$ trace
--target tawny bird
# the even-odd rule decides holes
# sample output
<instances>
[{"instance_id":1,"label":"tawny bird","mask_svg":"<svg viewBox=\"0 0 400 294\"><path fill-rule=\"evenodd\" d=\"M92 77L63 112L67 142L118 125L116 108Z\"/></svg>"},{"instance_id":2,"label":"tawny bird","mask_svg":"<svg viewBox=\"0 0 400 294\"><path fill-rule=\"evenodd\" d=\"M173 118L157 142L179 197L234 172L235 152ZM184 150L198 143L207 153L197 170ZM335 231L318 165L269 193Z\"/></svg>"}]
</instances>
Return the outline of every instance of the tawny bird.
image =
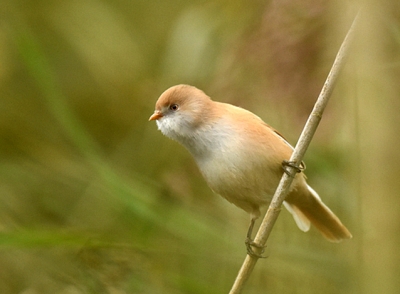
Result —
<instances>
[{"instance_id":1,"label":"tawny bird","mask_svg":"<svg viewBox=\"0 0 400 294\"><path fill-rule=\"evenodd\" d=\"M250 246L258 246L251 239L252 231L255 221L260 215L260 208L269 204L283 174L282 164L290 158L293 148L279 133L250 111L228 104L214 101L202 91L192 86L186 85L177 85L168 89L161 95L156 103L155 111L149 120L155 120L159 129L166 136L182 144L193 156L201 172L209 186L213 191L250 214L251 220L247 234L246 245L249 254L257 256ZM338 218L321 200L318 194L307 184L304 173L300 171L295 176L289 192L283 204L292 215L299 229L303 231L308 231L311 223L319 230L326 239L332 242L336 242L353 237L349 231Z\"/></svg>"}]
</instances>

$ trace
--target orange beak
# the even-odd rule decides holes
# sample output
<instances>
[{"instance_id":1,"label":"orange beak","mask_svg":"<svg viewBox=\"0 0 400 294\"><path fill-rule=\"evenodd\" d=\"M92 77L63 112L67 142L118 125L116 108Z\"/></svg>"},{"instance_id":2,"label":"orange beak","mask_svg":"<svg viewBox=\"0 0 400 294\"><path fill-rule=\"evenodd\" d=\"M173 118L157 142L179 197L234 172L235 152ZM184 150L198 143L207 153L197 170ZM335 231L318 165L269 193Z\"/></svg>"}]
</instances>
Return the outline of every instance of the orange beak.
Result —
<instances>
[{"instance_id":1,"label":"orange beak","mask_svg":"<svg viewBox=\"0 0 400 294\"><path fill-rule=\"evenodd\" d=\"M163 117L163 115L161 111L159 110L157 110L150 116L149 121L161 119L159 118Z\"/></svg>"}]
</instances>

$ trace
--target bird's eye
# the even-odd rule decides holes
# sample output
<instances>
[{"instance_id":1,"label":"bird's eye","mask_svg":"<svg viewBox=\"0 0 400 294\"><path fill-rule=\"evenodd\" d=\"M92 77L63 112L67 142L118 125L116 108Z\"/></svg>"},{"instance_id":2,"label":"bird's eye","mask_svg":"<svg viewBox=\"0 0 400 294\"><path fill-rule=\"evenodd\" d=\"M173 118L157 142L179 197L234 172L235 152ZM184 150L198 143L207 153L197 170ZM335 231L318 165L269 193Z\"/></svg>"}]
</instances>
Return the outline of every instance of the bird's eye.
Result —
<instances>
[{"instance_id":1,"label":"bird's eye","mask_svg":"<svg viewBox=\"0 0 400 294\"><path fill-rule=\"evenodd\" d=\"M179 109L179 105L175 104L171 104L173 105L170 105L169 109L170 107L170 110L175 111Z\"/></svg>"}]
</instances>

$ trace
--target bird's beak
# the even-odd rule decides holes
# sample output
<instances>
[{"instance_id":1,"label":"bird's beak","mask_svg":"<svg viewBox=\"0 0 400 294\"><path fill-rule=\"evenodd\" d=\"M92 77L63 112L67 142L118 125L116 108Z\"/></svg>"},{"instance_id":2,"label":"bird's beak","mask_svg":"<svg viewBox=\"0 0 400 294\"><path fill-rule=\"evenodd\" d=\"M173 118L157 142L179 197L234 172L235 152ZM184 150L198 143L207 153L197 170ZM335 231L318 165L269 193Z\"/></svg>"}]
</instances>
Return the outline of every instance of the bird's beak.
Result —
<instances>
[{"instance_id":1,"label":"bird's beak","mask_svg":"<svg viewBox=\"0 0 400 294\"><path fill-rule=\"evenodd\" d=\"M163 117L163 115L161 111L159 110L157 110L150 116L149 121L161 119L159 118Z\"/></svg>"}]
</instances>

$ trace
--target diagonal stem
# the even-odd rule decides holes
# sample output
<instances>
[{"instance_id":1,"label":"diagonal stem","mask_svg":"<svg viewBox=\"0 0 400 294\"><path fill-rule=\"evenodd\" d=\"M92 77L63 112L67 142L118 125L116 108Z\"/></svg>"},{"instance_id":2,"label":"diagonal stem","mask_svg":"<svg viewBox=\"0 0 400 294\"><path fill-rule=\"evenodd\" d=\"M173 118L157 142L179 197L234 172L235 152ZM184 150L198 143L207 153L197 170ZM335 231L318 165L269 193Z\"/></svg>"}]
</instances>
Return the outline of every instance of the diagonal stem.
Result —
<instances>
[{"instance_id":1,"label":"diagonal stem","mask_svg":"<svg viewBox=\"0 0 400 294\"><path fill-rule=\"evenodd\" d=\"M354 30L358 18L357 14L338 52L334 62L317 100L297 143L297 144L289 161L294 165L286 166L288 173L284 173L265 216L261 224L258 233L253 241L263 247L264 246L280 213L281 206L288 192L293 179L289 174L295 173L300 166L304 155L320 122L324 110L332 93L340 72L343 67L346 56L347 57ZM238 274L229 294L237 294L241 293L245 283L250 276L258 259L257 257L247 255ZM256 251L261 249L255 248L256 253L261 253Z\"/></svg>"}]
</instances>

